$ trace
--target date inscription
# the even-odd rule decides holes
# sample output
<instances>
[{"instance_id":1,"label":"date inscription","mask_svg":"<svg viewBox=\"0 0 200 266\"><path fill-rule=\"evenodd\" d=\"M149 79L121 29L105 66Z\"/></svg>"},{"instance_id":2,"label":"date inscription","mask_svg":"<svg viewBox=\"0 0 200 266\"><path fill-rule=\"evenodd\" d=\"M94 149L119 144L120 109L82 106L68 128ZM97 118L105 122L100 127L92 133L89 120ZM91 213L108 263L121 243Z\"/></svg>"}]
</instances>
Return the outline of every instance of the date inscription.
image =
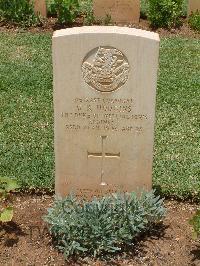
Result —
<instances>
[{"instance_id":1,"label":"date inscription","mask_svg":"<svg viewBox=\"0 0 200 266\"><path fill-rule=\"evenodd\" d=\"M65 129L68 131L92 131L119 132L134 132L138 135L143 134L145 124L149 119L147 114L138 114L135 110L135 103L134 99L130 98L126 99L94 98L75 98L73 101L71 111L65 111L61 112L61 117L65 124Z\"/></svg>"}]
</instances>

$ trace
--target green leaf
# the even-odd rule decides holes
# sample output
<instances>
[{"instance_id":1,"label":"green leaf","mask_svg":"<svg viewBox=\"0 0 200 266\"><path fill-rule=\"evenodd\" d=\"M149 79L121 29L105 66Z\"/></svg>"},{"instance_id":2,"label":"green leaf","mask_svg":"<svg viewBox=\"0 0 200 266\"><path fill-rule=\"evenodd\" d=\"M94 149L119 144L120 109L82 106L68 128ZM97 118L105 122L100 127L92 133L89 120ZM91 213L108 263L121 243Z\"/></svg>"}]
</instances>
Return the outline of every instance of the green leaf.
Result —
<instances>
[{"instance_id":1,"label":"green leaf","mask_svg":"<svg viewBox=\"0 0 200 266\"><path fill-rule=\"evenodd\" d=\"M7 177L0 177L0 180L1 190L5 190L6 192L10 192L10 191L18 189L20 187L19 184L18 184L16 179L12 179ZM2 187L3 184L3 189Z\"/></svg>"},{"instance_id":2,"label":"green leaf","mask_svg":"<svg viewBox=\"0 0 200 266\"><path fill-rule=\"evenodd\" d=\"M8 222L12 220L13 214L13 207L8 207L6 208L1 212L0 217L0 221L3 222Z\"/></svg>"},{"instance_id":3,"label":"green leaf","mask_svg":"<svg viewBox=\"0 0 200 266\"><path fill-rule=\"evenodd\" d=\"M1 189L0 190L0 200L3 200L7 198L7 192L5 190Z\"/></svg>"},{"instance_id":4,"label":"green leaf","mask_svg":"<svg viewBox=\"0 0 200 266\"><path fill-rule=\"evenodd\" d=\"M6 191L8 192L18 189L20 187L15 179L10 179L8 183L7 181L7 184L5 188Z\"/></svg>"},{"instance_id":5,"label":"green leaf","mask_svg":"<svg viewBox=\"0 0 200 266\"><path fill-rule=\"evenodd\" d=\"M80 245L76 247L76 249L83 252L87 252L89 250L87 248L81 247Z\"/></svg>"},{"instance_id":6,"label":"green leaf","mask_svg":"<svg viewBox=\"0 0 200 266\"><path fill-rule=\"evenodd\" d=\"M4 185L8 183L10 179L11 178L5 177L0 176L0 185L2 186L3 183Z\"/></svg>"}]
</instances>

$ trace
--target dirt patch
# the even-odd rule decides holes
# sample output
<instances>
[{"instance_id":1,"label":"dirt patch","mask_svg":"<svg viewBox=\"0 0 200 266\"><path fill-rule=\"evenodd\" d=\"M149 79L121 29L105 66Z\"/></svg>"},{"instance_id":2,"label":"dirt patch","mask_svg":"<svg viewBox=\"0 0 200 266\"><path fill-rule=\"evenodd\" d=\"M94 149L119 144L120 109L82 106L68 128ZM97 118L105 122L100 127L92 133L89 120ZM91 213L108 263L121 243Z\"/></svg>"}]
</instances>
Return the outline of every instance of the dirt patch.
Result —
<instances>
[{"instance_id":1,"label":"dirt patch","mask_svg":"<svg viewBox=\"0 0 200 266\"><path fill-rule=\"evenodd\" d=\"M200 246L198 241L193 240L191 234L192 230L188 222L198 206L187 203L182 203L174 201L166 201L165 205L168 211L163 224L158 226L142 238L133 246L133 250L119 255L109 261L96 261L88 258L77 262L72 261L66 262L62 254L58 253L54 247L46 225L42 219L45 214L47 209L53 203L53 197L44 195L42 196L32 195L18 196L13 197L15 212L13 222L0 226L0 265L13 265L17 266L30 265L54 265L58 266L63 265L92 265L96 266L113 265L163 265L179 265L183 266L194 265L200 265Z\"/></svg>"},{"instance_id":2,"label":"dirt patch","mask_svg":"<svg viewBox=\"0 0 200 266\"><path fill-rule=\"evenodd\" d=\"M28 29L23 29L13 25L8 24L1 22L0 25L0 32L21 32L26 31L34 33L41 32L53 32L53 31L65 28L72 27L80 27L84 25L83 20L83 18L78 18L74 24L70 26L65 25L65 26L57 24L57 19L55 18L48 18L42 21L44 22L40 25L41 26L26 28ZM137 24L127 25L125 26L132 27L149 31L154 31L158 33L162 37L171 37L178 36L188 38L200 38L200 32L192 30L189 26L187 22L187 19L183 19L183 25L179 28L172 29L168 30L162 28L155 30L150 27L150 22L144 19L140 19L140 22ZM123 25L118 25L121 26Z\"/></svg>"}]
</instances>

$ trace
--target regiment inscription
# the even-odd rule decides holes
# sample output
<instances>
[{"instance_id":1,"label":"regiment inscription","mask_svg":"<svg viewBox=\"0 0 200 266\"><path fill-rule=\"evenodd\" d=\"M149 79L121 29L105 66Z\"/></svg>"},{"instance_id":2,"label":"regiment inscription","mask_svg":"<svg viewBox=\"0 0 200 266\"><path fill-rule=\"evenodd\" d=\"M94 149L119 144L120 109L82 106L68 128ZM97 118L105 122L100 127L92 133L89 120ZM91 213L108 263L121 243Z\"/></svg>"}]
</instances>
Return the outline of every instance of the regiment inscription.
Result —
<instances>
[{"instance_id":1,"label":"regiment inscription","mask_svg":"<svg viewBox=\"0 0 200 266\"><path fill-rule=\"evenodd\" d=\"M61 112L61 116L66 126L66 130L76 130L74 131L85 130L89 131L92 130L107 131L112 131L125 133L130 132L134 132L137 134L141 134L143 130L143 123L148 120L148 114L137 114L134 109L134 99L113 99L110 101L106 100L103 98L76 98L73 102L73 109L69 112Z\"/></svg>"}]
</instances>

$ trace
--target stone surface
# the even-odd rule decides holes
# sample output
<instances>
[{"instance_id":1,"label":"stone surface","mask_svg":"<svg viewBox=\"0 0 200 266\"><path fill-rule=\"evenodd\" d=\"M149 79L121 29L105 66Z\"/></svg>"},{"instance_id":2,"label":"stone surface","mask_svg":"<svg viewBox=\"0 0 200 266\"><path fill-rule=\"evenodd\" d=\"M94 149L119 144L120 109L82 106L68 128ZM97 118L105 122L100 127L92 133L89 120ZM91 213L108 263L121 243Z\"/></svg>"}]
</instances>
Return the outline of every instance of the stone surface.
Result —
<instances>
[{"instance_id":1,"label":"stone surface","mask_svg":"<svg viewBox=\"0 0 200 266\"><path fill-rule=\"evenodd\" d=\"M159 36L155 33L124 27L82 27L57 31L54 33L53 40L54 97L55 123L55 148L56 170L56 194L63 196L72 191L79 195L91 196L120 190L131 191L143 188L151 189L152 183L152 170L154 127L155 105L159 47Z\"/></svg>"},{"instance_id":2,"label":"stone surface","mask_svg":"<svg viewBox=\"0 0 200 266\"><path fill-rule=\"evenodd\" d=\"M189 0L188 7L188 17L192 12L196 12L198 9L200 12L200 0Z\"/></svg>"},{"instance_id":3,"label":"stone surface","mask_svg":"<svg viewBox=\"0 0 200 266\"><path fill-rule=\"evenodd\" d=\"M112 20L112 22L117 23L126 24L137 23L139 22L140 14L140 0L93 0L93 5L94 15L96 19L99 19L104 20L106 16L106 15L110 15Z\"/></svg>"},{"instance_id":4,"label":"stone surface","mask_svg":"<svg viewBox=\"0 0 200 266\"><path fill-rule=\"evenodd\" d=\"M43 17L47 17L47 11L46 0L34 0L34 10L36 14L39 14Z\"/></svg>"}]
</instances>

